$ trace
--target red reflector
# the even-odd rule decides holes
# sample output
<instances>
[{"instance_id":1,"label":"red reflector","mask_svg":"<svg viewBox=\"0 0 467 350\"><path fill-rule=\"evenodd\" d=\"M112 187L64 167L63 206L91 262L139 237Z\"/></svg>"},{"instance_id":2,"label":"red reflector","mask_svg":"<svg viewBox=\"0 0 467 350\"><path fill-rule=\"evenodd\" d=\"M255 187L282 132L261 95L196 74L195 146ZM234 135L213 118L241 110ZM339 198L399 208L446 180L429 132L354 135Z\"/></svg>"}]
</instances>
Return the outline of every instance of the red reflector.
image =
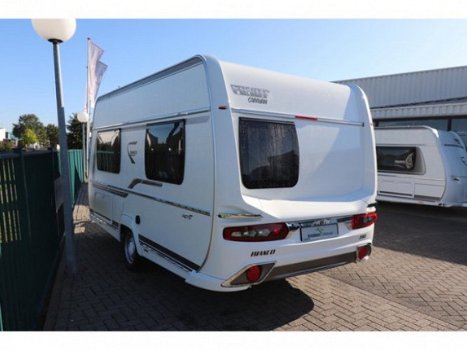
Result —
<instances>
[{"instance_id":1,"label":"red reflector","mask_svg":"<svg viewBox=\"0 0 467 350\"><path fill-rule=\"evenodd\" d=\"M371 251L371 247L370 245L366 245L357 248L357 260L359 261L363 260L370 255Z\"/></svg>"},{"instance_id":2,"label":"red reflector","mask_svg":"<svg viewBox=\"0 0 467 350\"><path fill-rule=\"evenodd\" d=\"M288 235L289 231L288 226L284 223L275 223L273 224L256 225L237 227L228 227L223 230L223 238L227 240L236 241L256 242L263 241L268 241L279 240L283 239Z\"/></svg>"},{"instance_id":3,"label":"red reflector","mask_svg":"<svg viewBox=\"0 0 467 350\"><path fill-rule=\"evenodd\" d=\"M310 116L308 116L296 115L295 118L298 119L306 120L317 121L318 119L318 117Z\"/></svg>"},{"instance_id":4,"label":"red reflector","mask_svg":"<svg viewBox=\"0 0 467 350\"><path fill-rule=\"evenodd\" d=\"M259 266L253 266L249 268L248 268L245 273L248 281L252 283L253 283L259 280L261 276L262 270L263 269Z\"/></svg>"},{"instance_id":5,"label":"red reflector","mask_svg":"<svg viewBox=\"0 0 467 350\"><path fill-rule=\"evenodd\" d=\"M357 229L367 227L373 224L377 221L378 216L376 212L372 212L370 213L354 215L352 218L352 229Z\"/></svg>"}]
</instances>

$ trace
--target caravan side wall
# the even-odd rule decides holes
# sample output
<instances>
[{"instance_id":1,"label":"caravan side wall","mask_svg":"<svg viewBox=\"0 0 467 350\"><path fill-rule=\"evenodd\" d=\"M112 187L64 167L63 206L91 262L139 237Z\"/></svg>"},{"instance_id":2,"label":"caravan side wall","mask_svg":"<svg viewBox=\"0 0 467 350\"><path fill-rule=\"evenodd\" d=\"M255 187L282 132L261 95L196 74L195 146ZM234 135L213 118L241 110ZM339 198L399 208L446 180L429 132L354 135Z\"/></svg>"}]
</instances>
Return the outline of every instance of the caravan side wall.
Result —
<instances>
[{"instance_id":1,"label":"caravan side wall","mask_svg":"<svg viewBox=\"0 0 467 350\"><path fill-rule=\"evenodd\" d=\"M166 248L174 255L180 256L196 265L201 265L206 256L211 234L214 176L214 167L210 105L205 70L200 60L193 60L175 72L170 72L148 82L141 81L128 88L100 99L96 107L93 134L92 150L96 149L96 141L107 132L120 132L121 156L120 172L115 173L99 170L96 159L98 152L91 157L91 170L89 195L91 208L109 233L120 239L120 223L128 226L136 235L144 237L146 243ZM184 152L177 172L182 172L181 179L170 173L166 179L164 174L156 172L148 174L145 159L154 148L158 136L168 137L176 122L183 126L182 145L166 145L170 147L178 147L176 152ZM139 217L140 223L135 223L135 217ZM178 155L162 154L171 157ZM138 251L142 256L146 252ZM147 144L152 139L152 145ZM114 189L113 194L109 189Z\"/></svg>"},{"instance_id":2,"label":"caravan side wall","mask_svg":"<svg viewBox=\"0 0 467 350\"><path fill-rule=\"evenodd\" d=\"M462 161L462 157L465 152L460 140L456 143L456 137L448 132L436 130L428 127L392 127L392 128L376 128L376 140L378 157L378 200L385 201L423 204L441 206L459 206L466 202L466 197L464 188L465 166ZM458 181L452 179L457 173ZM391 167L390 162L395 165ZM396 157L391 159L387 157Z\"/></svg>"}]
</instances>

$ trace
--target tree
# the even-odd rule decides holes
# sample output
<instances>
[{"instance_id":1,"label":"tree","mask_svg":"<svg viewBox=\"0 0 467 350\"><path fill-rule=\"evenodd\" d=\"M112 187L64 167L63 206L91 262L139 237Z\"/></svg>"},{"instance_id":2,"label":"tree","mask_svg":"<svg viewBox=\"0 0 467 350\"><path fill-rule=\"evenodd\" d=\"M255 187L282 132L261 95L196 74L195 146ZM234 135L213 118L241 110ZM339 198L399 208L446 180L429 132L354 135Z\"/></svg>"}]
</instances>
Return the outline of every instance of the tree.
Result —
<instances>
[{"instance_id":1,"label":"tree","mask_svg":"<svg viewBox=\"0 0 467 350\"><path fill-rule=\"evenodd\" d=\"M79 122L77 118L77 113L73 113L69 118L69 120L67 126L68 133L67 136L67 140L68 148L71 149L82 149L82 123Z\"/></svg>"},{"instance_id":2,"label":"tree","mask_svg":"<svg viewBox=\"0 0 467 350\"><path fill-rule=\"evenodd\" d=\"M54 148L56 147L59 142L59 130L57 126L53 124L48 124L46 127L46 132L48 140L48 146Z\"/></svg>"},{"instance_id":3,"label":"tree","mask_svg":"<svg viewBox=\"0 0 467 350\"><path fill-rule=\"evenodd\" d=\"M43 124L35 114L26 114L20 116L18 120L18 124L13 124L13 135L19 139L23 139L25 131L29 129L33 131L36 137L36 141L32 143L38 142L41 146L46 147L48 144L48 142L46 130ZM27 145L29 143L23 142L24 145Z\"/></svg>"},{"instance_id":4,"label":"tree","mask_svg":"<svg viewBox=\"0 0 467 350\"><path fill-rule=\"evenodd\" d=\"M0 143L0 152L10 152L13 148L13 142L10 140L9 140L6 139L1 142Z\"/></svg>"},{"instance_id":5,"label":"tree","mask_svg":"<svg viewBox=\"0 0 467 350\"><path fill-rule=\"evenodd\" d=\"M26 128L22 136L23 145L26 146L30 145L35 144L38 140L37 136L33 130L29 128Z\"/></svg>"}]
</instances>

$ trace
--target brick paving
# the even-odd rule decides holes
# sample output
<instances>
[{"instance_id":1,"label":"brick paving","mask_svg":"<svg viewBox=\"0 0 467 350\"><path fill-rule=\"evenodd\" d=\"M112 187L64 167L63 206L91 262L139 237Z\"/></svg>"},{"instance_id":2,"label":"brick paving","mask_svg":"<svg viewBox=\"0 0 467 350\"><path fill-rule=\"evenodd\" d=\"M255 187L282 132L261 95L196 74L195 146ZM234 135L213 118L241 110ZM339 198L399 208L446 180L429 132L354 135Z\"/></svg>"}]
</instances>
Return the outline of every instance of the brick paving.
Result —
<instances>
[{"instance_id":1,"label":"brick paving","mask_svg":"<svg viewBox=\"0 0 467 350\"><path fill-rule=\"evenodd\" d=\"M394 205L381 205L379 209L381 219L376 229L375 248L368 264L351 264L334 269L263 284L239 293L216 293L192 287L176 276L148 262L138 273L129 272L123 265L120 244L88 220L86 189L82 190L74 213L76 250L78 259L78 273L74 276L68 275L61 264L56 278L44 330L163 330L228 331L237 330L328 331L371 330L392 331L467 330L467 262L466 245L459 246L465 242L467 222L464 209L445 211L441 218L435 218L440 213ZM449 237L449 244L444 242L439 235L431 232L442 229ZM410 211L411 227L403 223ZM441 220L442 228L437 226Z\"/></svg>"}]
</instances>

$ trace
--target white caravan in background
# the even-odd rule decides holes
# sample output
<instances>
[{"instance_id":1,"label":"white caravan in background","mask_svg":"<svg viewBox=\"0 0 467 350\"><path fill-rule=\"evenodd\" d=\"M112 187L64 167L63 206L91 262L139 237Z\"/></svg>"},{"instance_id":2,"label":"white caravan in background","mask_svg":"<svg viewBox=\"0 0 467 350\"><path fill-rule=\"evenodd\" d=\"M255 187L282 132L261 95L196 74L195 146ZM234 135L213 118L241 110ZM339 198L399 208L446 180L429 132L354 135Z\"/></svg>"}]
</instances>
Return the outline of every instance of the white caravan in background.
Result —
<instances>
[{"instance_id":1,"label":"white caravan in background","mask_svg":"<svg viewBox=\"0 0 467 350\"><path fill-rule=\"evenodd\" d=\"M142 256L178 275L189 284L214 291L239 291L258 283L365 260L370 256L375 221L376 163L374 136L367 100L360 88L312 80L219 61L208 56L196 56L188 60L100 97L97 102L93 121L90 165L89 198L92 218L122 243L126 266L133 268Z\"/></svg>"},{"instance_id":2,"label":"white caravan in background","mask_svg":"<svg viewBox=\"0 0 467 350\"><path fill-rule=\"evenodd\" d=\"M384 127L375 129L378 167L378 189L377 200L382 201L423 204L448 207L455 206L467 206L467 155L464 143L459 135L454 132L443 131L424 126L402 126L400 127Z\"/></svg>"}]
</instances>

